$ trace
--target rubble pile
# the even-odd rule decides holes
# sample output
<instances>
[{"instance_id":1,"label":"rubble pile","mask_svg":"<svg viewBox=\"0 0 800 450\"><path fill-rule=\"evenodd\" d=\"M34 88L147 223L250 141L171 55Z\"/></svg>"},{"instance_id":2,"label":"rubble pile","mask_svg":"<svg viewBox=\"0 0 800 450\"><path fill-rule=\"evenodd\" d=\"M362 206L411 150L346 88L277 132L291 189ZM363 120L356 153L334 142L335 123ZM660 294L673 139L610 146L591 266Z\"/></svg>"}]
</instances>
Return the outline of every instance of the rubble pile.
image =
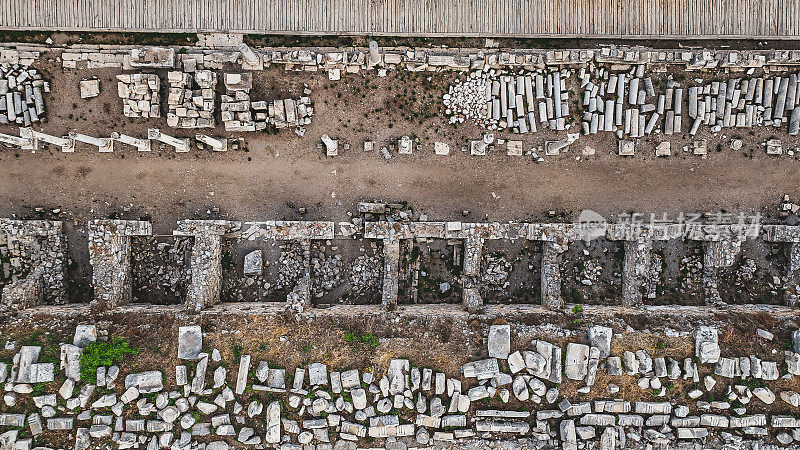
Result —
<instances>
[{"instance_id":1,"label":"rubble pile","mask_svg":"<svg viewBox=\"0 0 800 450\"><path fill-rule=\"evenodd\" d=\"M753 280L758 269L755 261L751 258L744 258L739 266L736 271L736 279L739 284Z\"/></svg>"},{"instance_id":2,"label":"rubble pile","mask_svg":"<svg viewBox=\"0 0 800 450\"><path fill-rule=\"evenodd\" d=\"M276 284L277 289L291 288L295 285L302 275L302 270L305 265L305 258L303 246L295 242L291 242L280 246L281 252L278 263L279 264L278 273L278 280Z\"/></svg>"},{"instance_id":3,"label":"rubble pile","mask_svg":"<svg viewBox=\"0 0 800 450\"><path fill-rule=\"evenodd\" d=\"M443 99L443 103L446 108L445 113L450 117L449 121L451 124L456 123L464 123L465 120L471 120L480 125L489 125L487 118L488 111L486 97L487 88L491 89L491 81L487 82L489 75L476 71L471 73L466 80L457 79L449 88L448 93L444 94Z\"/></svg>"},{"instance_id":4,"label":"rubble pile","mask_svg":"<svg viewBox=\"0 0 800 450\"><path fill-rule=\"evenodd\" d=\"M485 254L483 258L481 278L484 283L492 286L504 288L508 286L507 280L512 269L512 264L502 255Z\"/></svg>"},{"instance_id":5,"label":"rubble pile","mask_svg":"<svg viewBox=\"0 0 800 450\"><path fill-rule=\"evenodd\" d=\"M117 75L117 88L118 96L123 100L123 113L126 117L137 118L161 118L160 105L160 78L157 74L135 73Z\"/></svg>"},{"instance_id":6,"label":"rubble pile","mask_svg":"<svg viewBox=\"0 0 800 450\"><path fill-rule=\"evenodd\" d=\"M94 325L77 325L72 342L61 343L55 365L45 347L7 342L5 348L14 352L13 363L0 362L0 381L5 391L0 419L0 440L6 448L31 448L33 439L69 438L77 449L87 449L107 439L117 448L201 448L212 449L316 446L344 450L370 446L482 448L509 437L524 448L692 448L696 446L738 449L752 449L797 443L800 425L796 415L768 410L793 411L800 406L800 393L776 383L782 377L790 380L800 374L800 331L794 332L792 349L785 350L781 362L751 355L723 356L717 327L700 326L695 330L693 353L658 357L641 348L611 352L614 329L591 325L582 337L574 333L564 345L537 339L520 344L512 333L512 325L489 325L484 358L465 362L455 374L415 365L408 359L392 358L385 367L336 369L318 361L291 370L241 354L235 360L223 359L219 350L205 348L201 326L179 326L174 379L159 368L126 374L118 365L98 366L90 380L85 378L80 354L108 334ZM690 387L667 401L666 393L677 382ZM563 392L578 384L578 400L568 400ZM773 333L759 328L756 339L773 340ZM648 400L630 399L638 385ZM622 393L620 385L637 379L631 390ZM47 386L46 393L34 392L34 385ZM594 391L594 400L581 400ZM121 362L138 356L127 354ZM599 376L608 381L596 385Z\"/></svg>"},{"instance_id":7,"label":"rubble pile","mask_svg":"<svg viewBox=\"0 0 800 450\"><path fill-rule=\"evenodd\" d=\"M0 124L15 124L29 127L33 123L37 123L45 118L45 105L42 93L50 93L50 85L37 70L26 65L2 63L0 67Z\"/></svg>"},{"instance_id":8,"label":"rubble pile","mask_svg":"<svg viewBox=\"0 0 800 450\"><path fill-rule=\"evenodd\" d=\"M651 260L650 271L645 284L644 288L645 297L649 299L655 299L658 293L658 290L662 280L661 280L663 269L664 258L659 254L655 252L651 254Z\"/></svg>"},{"instance_id":9,"label":"rubble pile","mask_svg":"<svg viewBox=\"0 0 800 450\"><path fill-rule=\"evenodd\" d=\"M381 256L364 254L358 256L351 265L349 276L350 292L354 295L358 296L376 292L381 287L383 262Z\"/></svg>"},{"instance_id":10,"label":"rubble pile","mask_svg":"<svg viewBox=\"0 0 800 450\"><path fill-rule=\"evenodd\" d=\"M601 275L602 267L593 260L586 260L583 264L579 274L577 274L576 281L586 286L592 286L596 284Z\"/></svg>"},{"instance_id":11,"label":"rubble pile","mask_svg":"<svg viewBox=\"0 0 800 450\"><path fill-rule=\"evenodd\" d=\"M311 258L312 280L311 293L314 298L319 298L334 289L341 283L343 262L341 254L327 255L325 251L330 244L329 242L324 245L320 244L313 245L311 250L312 254ZM330 249L336 250L335 246Z\"/></svg>"},{"instance_id":12,"label":"rubble pile","mask_svg":"<svg viewBox=\"0 0 800 450\"><path fill-rule=\"evenodd\" d=\"M175 239L173 243L165 242L158 242L152 237L145 237L132 240L132 285L134 296L140 301L145 301L149 303L158 303L168 298L177 300L172 303L181 303L191 278L189 267L189 260L193 243L191 239L181 237Z\"/></svg>"},{"instance_id":13,"label":"rubble pile","mask_svg":"<svg viewBox=\"0 0 800 450\"><path fill-rule=\"evenodd\" d=\"M698 251L694 251L680 260L680 269L681 279L680 288L682 292L687 293L696 292L699 287L702 286L703 270L704 267L702 259L702 255Z\"/></svg>"},{"instance_id":14,"label":"rubble pile","mask_svg":"<svg viewBox=\"0 0 800 450\"><path fill-rule=\"evenodd\" d=\"M192 73L173 71L168 72L167 77L169 83L167 124L174 128L213 128L215 124L214 116L215 98L215 90L217 82L217 74L210 70L198 70Z\"/></svg>"}]
</instances>

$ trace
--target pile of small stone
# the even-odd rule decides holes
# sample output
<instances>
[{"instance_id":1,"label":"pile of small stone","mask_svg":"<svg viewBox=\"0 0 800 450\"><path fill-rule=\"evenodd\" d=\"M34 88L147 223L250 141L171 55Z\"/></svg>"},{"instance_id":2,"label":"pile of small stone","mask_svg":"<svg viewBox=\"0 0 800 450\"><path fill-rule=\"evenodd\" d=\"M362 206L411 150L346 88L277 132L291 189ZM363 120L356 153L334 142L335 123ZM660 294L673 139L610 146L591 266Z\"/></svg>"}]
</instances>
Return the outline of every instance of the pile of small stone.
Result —
<instances>
[{"instance_id":1,"label":"pile of small stone","mask_svg":"<svg viewBox=\"0 0 800 450\"><path fill-rule=\"evenodd\" d=\"M37 70L24 65L12 64L0 64L0 124L6 124L13 123L27 127L34 123L40 122L45 117L45 106L42 92L50 92L49 82L43 80L42 76Z\"/></svg>"},{"instance_id":2,"label":"pile of small stone","mask_svg":"<svg viewBox=\"0 0 800 450\"><path fill-rule=\"evenodd\" d=\"M745 258L739 266L736 272L736 279L738 283L747 282L753 280L754 277L757 270L757 266L755 261L751 258Z\"/></svg>"},{"instance_id":3,"label":"pile of small stone","mask_svg":"<svg viewBox=\"0 0 800 450\"><path fill-rule=\"evenodd\" d=\"M164 298L165 295L180 300L186 293L186 289L190 282L191 274L189 268L189 260L192 249L192 240L185 238L176 238L173 243L163 242L158 242L152 237L135 239L132 243L132 258L133 290L140 296L147 296L148 300Z\"/></svg>"},{"instance_id":4,"label":"pile of small stone","mask_svg":"<svg viewBox=\"0 0 800 450\"><path fill-rule=\"evenodd\" d=\"M117 89L118 95L123 101L123 113L125 117L139 118L157 118L161 117L160 108L160 79L158 75L154 74L134 73L136 74L125 74L117 75Z\"/></svg>"},{"instance_id":5,"label":"pile of small stone","mask_svg":"<svg viewBox=\"0 0 800 450\"><path fill-rule=\"evenodd\" d=\"M342 278L342 270L343 262L340 254L328 255L325 252L325 246L320 245L312 249L311 267L312 269L312 296L317 298L321 297L339 285Z\"/></svg>"},{"instance_id":6,"label":"pile of small stone","mask_svg":"<svg viewBox=\"0 0 800 450\"><path fill-rule=\"evenodd\" d=\"M213 113L215 103L214 99L217 77L215 72L208 70L198 70L192 74L178 71L170 71L167 76L169 85L167 122L170 127L177 128L213 128L215 124Z\"/></svg>"},{"instance_id":7,"label":"pile of small stone","mask_svg":"<svg viewBox=\"0 0 800 450\"><path fill-rule=\"evenodd\" d=\"M482 280L485 284L500 287L507 287L507 280L512 269L511 263L507 261L505 257L501 255L484 254L482 269Z\"/></svg>"},{"instance_id":8,"label":"pile of small stone","mask_svg":"<svg viewBox=\"0 0 800 450\"><path fill-rule=\"evenodd\" d=\"M382 275L382 260L379 256L363 254L357 257L350 266L349 282L351 287L351 292L355 295L363 295L363 294L377 291L381 285Z\"/></svg>"},{"instance_id":9,"label":"pile of small stone","mask_svg":"<svg viewBox=\"0 0 800 450\"><path fill-rule=\"evenodd\" d=\"M698 252L694 252L681 259L680 264L680 271L683 276L681 282L681 292L692 292L702 285L703 269L702 255Z\"/></svg>"},{"instance_id":10,"label":"pile of small stone","mask_svg":"<svg viewBox=\"0 0 800 450\"><path fill-rule=\"evenodd\" d=\"M582 271L578 274L577 279L581 284L587 286L591 286L595 284L599 278L602 270L602 267L593 260L587 260L583 265Z\"/></svg>"},{"instance_id":11,"label":"pile of small stone","mask_svg":"<svg viewBox=\"0 0 800 450\"><path fill-rule=\"evenodd\" d=\"M487 113L487 106L486 95L488 83L488 75L481 71L476 71L471 73L466 80L457 80L449 88L448 93L444 94L443 99L443 103L446 108L446 114L450 116L449 123L463 123L467 120L471 120L480 125L486 123Z\"/></svg>"},{"instance_id":12,"label":"pile of small stone","mask_svg":"<svg viewBox=\"0 0 800 450\"><path fill-rule=\"evenodd\" d=\"M645 294L648 299L652 299L656 298L658 287L661 281L663 258L659 253L651 253L651 269L648 275L648 277L645 283Z\"/></svg>"},{"instance_id":13,"label":"pile of small stone","mask_svg":"<svg viewBox=\"0 0 800 450\"><path fill-rule=\"evenodd\" d=\"M295 285L302 275L304 264L304 250L301 244L294 242L280 246L281 251L278 263L279 264L278 273L278 281L276 285L277 289L291 288Z\"/></svg>"}]
</instances>

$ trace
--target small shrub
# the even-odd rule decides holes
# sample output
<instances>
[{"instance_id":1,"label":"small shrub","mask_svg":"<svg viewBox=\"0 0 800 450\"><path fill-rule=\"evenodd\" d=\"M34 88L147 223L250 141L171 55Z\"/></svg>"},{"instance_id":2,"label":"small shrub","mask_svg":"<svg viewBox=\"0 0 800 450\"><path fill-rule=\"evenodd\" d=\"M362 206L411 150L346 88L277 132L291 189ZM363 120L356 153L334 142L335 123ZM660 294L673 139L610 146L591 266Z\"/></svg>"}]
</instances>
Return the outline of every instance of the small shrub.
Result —
<instances>
[{"instance_id":1,"label":"small shrub","mask_svg":"<svg viewBox=\"0 0 800 450\"><path fill-rule=\"evenodd\" d=\"M121 363L126 355L135 355L139 353L139 349L129 346L127 340L115 338L110 342L92 342L85 348L80 358L81 379L91 383L96 383L96 372L98 367L103 366L108 366Z\"/></svg>"},{"instance_id":2,"label":"small shrub","mask_svg":"<svg viewBox=\"0 0 800 450\"><path fill-rule=\"evenodd\" d=\"M240 343L233 343L232 346L232 352L234 359L234 361L240 359L243 351L243 345Z\"/></svg>"}]
</instances>

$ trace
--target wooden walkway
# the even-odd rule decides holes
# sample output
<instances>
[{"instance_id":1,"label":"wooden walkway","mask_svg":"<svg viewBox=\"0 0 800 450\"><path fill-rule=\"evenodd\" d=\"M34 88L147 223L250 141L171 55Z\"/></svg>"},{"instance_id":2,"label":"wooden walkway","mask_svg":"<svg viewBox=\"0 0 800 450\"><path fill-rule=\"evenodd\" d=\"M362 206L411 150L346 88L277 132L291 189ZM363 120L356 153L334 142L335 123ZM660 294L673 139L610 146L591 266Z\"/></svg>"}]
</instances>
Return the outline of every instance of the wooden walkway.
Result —
<instances>
[{"instance_id":1,"label":"wooden walkway","mask_svg":"<svg viewBox=\"0 0 800 450\"><path fill-rule=\"evenodd\" d=\"M0 29L39 29L158 32L225 32L322 35L329 34L360 34L414 36L505 36L528 37L621 37L644 38L737 37L800 39L800 0L0 0Z\"/></svg>"}]
</instances>

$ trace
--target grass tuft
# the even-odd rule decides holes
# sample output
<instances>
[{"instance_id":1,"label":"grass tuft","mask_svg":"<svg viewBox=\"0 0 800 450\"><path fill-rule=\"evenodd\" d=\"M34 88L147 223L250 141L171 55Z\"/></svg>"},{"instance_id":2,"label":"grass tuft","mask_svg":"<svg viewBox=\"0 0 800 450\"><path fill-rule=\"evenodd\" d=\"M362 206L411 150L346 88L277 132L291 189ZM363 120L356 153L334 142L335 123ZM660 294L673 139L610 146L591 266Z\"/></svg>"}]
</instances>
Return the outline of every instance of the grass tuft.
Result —
<instances>
[{"instance_id":1,"label":"grass tuft","mask_svg":"<svg viewBox=\"0 0 800 450\"><path fill-rule=\"evenodd\" d=\"M115 338L110 342L92 342L85 348L80 358L81 379L89 383L96 383L96 372L98 367L111 365L121 363L126 355L135 355L139 353L139 348L130 347L127 340L119 338Z\"/></svg>"}]
</instances>

